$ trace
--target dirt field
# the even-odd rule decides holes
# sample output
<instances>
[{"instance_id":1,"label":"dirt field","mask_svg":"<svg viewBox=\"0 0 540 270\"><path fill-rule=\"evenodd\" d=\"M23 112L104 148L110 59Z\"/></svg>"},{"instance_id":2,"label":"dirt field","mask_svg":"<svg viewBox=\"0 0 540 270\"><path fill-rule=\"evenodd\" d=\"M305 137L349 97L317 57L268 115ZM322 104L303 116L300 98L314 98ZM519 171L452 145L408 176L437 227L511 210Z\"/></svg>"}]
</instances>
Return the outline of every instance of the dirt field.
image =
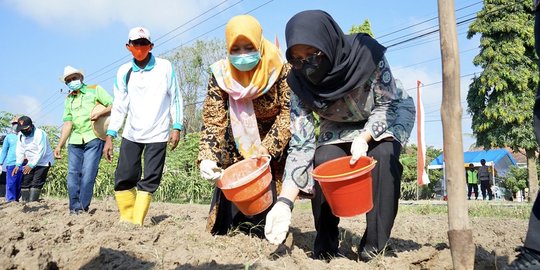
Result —
<instances>
[{"instance_id":1,"label":"dirt field","mask_svg":"<svg viewBox=\"0 0 540 270\"><path fill-rule=\"evenodd\" d=\"M291 250L285 244L277 247L264 240L232 232L227 236L211 236L205 229L208 205L156 203L152 204L143 228L136 228L118 224L118 212L113 199L92 202L90 214L75 216L68 213L67 200L46 198L40 202L26 204L18 203L0 203L0 269L288 269L451 269L452 264L447 236L447 219L445 215L428 216L399 213L397 218L390 243L395 252L392 256L381 256L367 263L358 261L356 249L365 226L364 216L342 219L340 225L342 238L340 249L347 258L338 258L328 262L311 259L311 247L315 235L309 201L299 201L293 213L292 236L288 240ZM514 248L522 243L528 220L483 218L472 218L473 235L476 246L476 269L499 269L515 256Z\"/></svg>"}]
</instances>

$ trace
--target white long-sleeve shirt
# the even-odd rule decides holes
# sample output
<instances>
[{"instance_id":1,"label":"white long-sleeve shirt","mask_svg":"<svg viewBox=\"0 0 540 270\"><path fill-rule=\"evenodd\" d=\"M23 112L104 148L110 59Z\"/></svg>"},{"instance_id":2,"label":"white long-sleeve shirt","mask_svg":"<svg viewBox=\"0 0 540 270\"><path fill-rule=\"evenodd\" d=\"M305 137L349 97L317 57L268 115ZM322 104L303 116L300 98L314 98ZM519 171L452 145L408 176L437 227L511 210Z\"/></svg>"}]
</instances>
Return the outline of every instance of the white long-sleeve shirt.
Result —
<instances>
[{"instance_id":1,"label":"white long-sleeve shirt","mask_svg":"<svg viewBox=\"0 0 540 270\"><path fill-rule=\"evenodd\" d=\"M17 135L16 156L16 166L21 166L25 158L25 156L28 161L28 165L32 168L36 166L51 166L54 162L54 157L52 149L49 142L47 134L39 128L35 127L35 129L32 136L24 136L20 131Z\"/></svg>"},{"instance_id":2,"label":"white long-sleeve shirt","mask_svg":"<svg viewBox=\"0 0 540 270\"><path fill-rule=\"evenodd\" d=\"M113 89L114 97L110 121L106 134L116 137L118 131L122 126L125 116L127 115L122 137L134 142L143 143L167 142L169 138L169 128L172 121L172 129L183 130L183 102L175 72L171 63L167 60L152 56L146 67L141 69L132 61L121 66L118 70ZM126 76L131 68L132 71L126 87Z\"/></svg>"}]
</instances>

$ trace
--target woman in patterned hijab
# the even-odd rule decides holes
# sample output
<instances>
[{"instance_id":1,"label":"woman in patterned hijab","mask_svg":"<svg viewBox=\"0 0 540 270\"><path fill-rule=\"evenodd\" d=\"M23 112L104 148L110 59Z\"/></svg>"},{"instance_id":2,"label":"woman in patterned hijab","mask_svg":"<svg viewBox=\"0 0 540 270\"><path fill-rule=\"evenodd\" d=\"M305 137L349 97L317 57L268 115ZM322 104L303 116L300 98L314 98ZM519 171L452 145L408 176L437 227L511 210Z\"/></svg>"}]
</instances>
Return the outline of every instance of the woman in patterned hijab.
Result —
<instances>
[{"instance_id":1,"label":"woman in patterned hijab","mask_svg":"<svg viewBox=\"0 0 540 270\"><path fill-rule=\"evenodd\" d=\"M367 227L359 246L359 256L366 261L383 251L387 244L397 211L402 170L399 158L401 147L408 139L414 123L415 108L412 100L398 85L393 77L384 55L386 49L367 34L345 35L331 16L320 9L299 12L289 20L286 27L287 59L293 68L288 77L288 82L293 92L291 96L291 131L293 135L289 143L290 147L285 169L283 188L276 204L267 216L265 235L270 242L277 244L284 240L290 222L291 210L279 201L294 200L300 192L313 194L312 207L317 233L314 245L314 257L318 259L329 259L340 255L338 248L339 218L333 214L318 183L313 181L312 174L313 168L327 161L350 155L350 163L354 164L362 156L371 155L378 163L372 171L373 187L373 209L367 213ZM314 133L318 125L320 131L317 139ZM315 120L314 114L319 115L320 121Z\"/></svg>"}]
</instances>

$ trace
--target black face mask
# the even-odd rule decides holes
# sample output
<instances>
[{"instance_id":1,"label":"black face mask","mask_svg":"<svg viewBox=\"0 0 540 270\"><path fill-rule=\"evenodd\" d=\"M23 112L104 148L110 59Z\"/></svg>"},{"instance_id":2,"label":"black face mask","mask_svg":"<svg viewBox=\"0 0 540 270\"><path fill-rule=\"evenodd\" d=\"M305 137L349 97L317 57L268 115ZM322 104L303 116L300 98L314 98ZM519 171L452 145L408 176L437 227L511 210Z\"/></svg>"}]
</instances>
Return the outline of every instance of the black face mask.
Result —
<instances>
[{"instance_id":1,"label":"black face mask","mask_svg":"<svg viewBox=\"0 0 540 270\"><path fill-rule=\"evenodd\" d=\"M304 64L300 72L309 82L315 85L319 84L326 76L331 69L332 65L329 59L326 56L322 57L322 58L320 63L316 65L308 63L304 63Z\"/></svg>"},{"instance_id":2,"label":"black face mask","mask_svg":"<svg viewBox=\"0 0 540 270\"><path fill-rule=\"evenodd\" d=\"M33 131L33 127L30 128L26 130L21 130L21 133L25 136L29 136L31 135Z\"/></svg>"}]
</instances>

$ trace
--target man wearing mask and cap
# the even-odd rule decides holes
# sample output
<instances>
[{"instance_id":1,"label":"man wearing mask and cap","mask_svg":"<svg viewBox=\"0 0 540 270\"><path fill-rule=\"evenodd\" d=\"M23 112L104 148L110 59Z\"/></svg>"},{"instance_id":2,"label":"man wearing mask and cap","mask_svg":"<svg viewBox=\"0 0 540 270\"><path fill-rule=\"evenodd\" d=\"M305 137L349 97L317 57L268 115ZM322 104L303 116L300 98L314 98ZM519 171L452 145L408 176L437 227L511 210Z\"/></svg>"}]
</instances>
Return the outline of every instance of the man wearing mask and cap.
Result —
<instances>
[{"instance_id":1,"label":"man wearing mask and cap","mask_svg":"<svg viewBox=\"0 0 540 270\"><path fill-rule=\"evenodd\" d=\"M121 222L128 222L142 226L150 204L152 195L157 189L160 183L165 160L167 141L170 141L171 149L176 148L182 128L183 112L182 99L175 72L171 63L167 60L156 57L150 52L153 47L149 31L141 27L135 27L129 31L127 48L133 55L132 61L121 66L118 71L114 84L114 100L103 154L108 161L112 162L113 146L113 141L122 125L127 114L123 131L115 177L115 198L119 209ZM141 157L144 151L144 171L141 167ZM172 122L172 130L169 129Z\"/></svg>"},{"instance_id":2,"label":"man wearing mask and cap","mask_svg":"<svg viewBox=\"0 0 540 270\"><path fill-rule=\"evenodd\" d=\"M98 85L88 85L83 82L84 78L84 72L75 68L70 66L65 66L63 76L59 79L67 85L70 91L64 103L63 125L59 142L54 151L54 157L58 159L62 158L61 151L66 142L68 142L68 164L67 187L69 198L69 209L71 214L77 214L88 211L92 199L94 186L104 145L104 141L96 136L92 128L92 123L100 118L109 114L112 106L112 96L105 89ZM106 108L99 111L94 109L98 103L102 105Z\"/></svg>"},{"instance_id":3,"label":"man wearing mask and cap","mask_svg":"<svg viewBox=\"0 0 540 270\"><path fill-rule=\"evenodd\" d=\"M22 201L30 202L39 200L40 193L45 181L50 167L54 162L53 152L48 139L46 132L34 126L30 117L23 116L18 119L18 124L17 131L19 131L17 136L16 159L16 165L11 174L16 175L21 169L23 174L22 187L21 193ZM26 165L22 165L25 157L28 161Z\"/></svg>"},{"instance_id":4,"label":"man wearing mask and cap","mask_svg":"<svg viewBox=\"0 0 540 270\"><path fill-rule=\"evenodd\" d=\"M16 157L17 135L18 117L14 117L11 121L12 127L9 134L8 133L4 139L1 155L0 153L0 164L2 167L2 169L6 169L6 201L9 202L14 201L18 201L21 196L21 191L22 171L15 174L12 174L14 168L16 164ZM25 194L25 197L28 197L28 194Z\"/></svg>"}]
</instances>

